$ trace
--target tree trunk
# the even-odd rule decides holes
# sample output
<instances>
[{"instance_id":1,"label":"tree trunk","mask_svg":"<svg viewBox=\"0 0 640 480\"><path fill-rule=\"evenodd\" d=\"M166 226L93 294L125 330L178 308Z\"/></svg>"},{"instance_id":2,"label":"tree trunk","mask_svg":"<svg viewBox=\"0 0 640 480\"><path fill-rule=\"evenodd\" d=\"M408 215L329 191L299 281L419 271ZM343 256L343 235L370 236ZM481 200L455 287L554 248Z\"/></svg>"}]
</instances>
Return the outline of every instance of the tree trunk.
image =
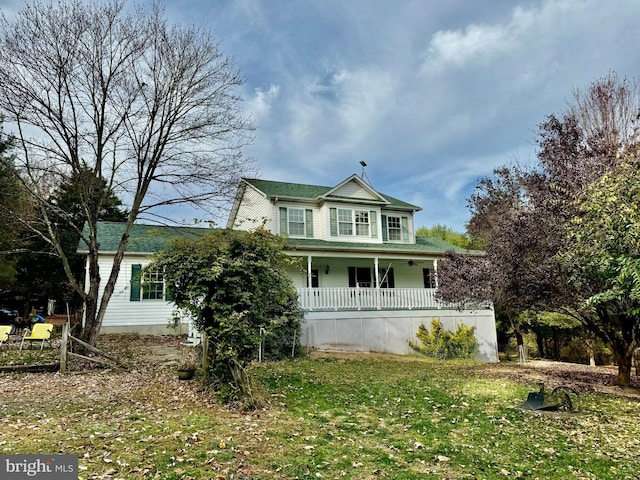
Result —
<instances>
[{"instance_id":1,"label":"tree trunk","mask_svg":"<svg viewBox=\"0 0 640 480\"><path fill-rule=\"evenodd\" d=\"M546 358L544 345L545 343L544 341L545 339L542 334L543 333L537 332L536 333L536 341L538 349L538 353L541 358Z\"/></svg>"},{"instance_id":2,"label":"tree trunk","mask_svg":"<svg viewBox=\"0 0 640 480\"><path fill-rule=\"evenodd\" d=\"M514 328L514 332L516 336L517 345L518 349L518 361L523 363L526 362L526 357L524 347L523 335L522 334L519 330Z\"/></svg>"},{"instance_id":3,"label":"tree trunk","mask_svg":"<svg viewBox=\"0 0 640 480\"><path fill-rule=\"evenodd\" d=\"M595 367L596 365L595 357L596 343L595 339L591 338L587 338L586 340L585 338L585 344L589 355L590 365L591 367Z\"/></svg>"},{"instance_id":4,"label":"tree trunk","mask_svg":"<svg viewBox=\"0 0 640 480\"><path fill-rule=\"evenodd\" d=\"M560 359L560 343L559 338L558 331L556 328L552 328L553 353L552 357L555 361Z\"/></svg>"},{"instance_id":5,"label":"tree trunk","mask_svg":"<svg viewBox=\"0 0 640 480\"><path fill-rule=\"evenodd\" d=\"M630 376L631 378L631 373L633 353L633 349L625 349L613 348L613 353L614 359L618 367L618 371L616 383L619 386L628 387L631 383Z\"/></svg>"}]
</instances>

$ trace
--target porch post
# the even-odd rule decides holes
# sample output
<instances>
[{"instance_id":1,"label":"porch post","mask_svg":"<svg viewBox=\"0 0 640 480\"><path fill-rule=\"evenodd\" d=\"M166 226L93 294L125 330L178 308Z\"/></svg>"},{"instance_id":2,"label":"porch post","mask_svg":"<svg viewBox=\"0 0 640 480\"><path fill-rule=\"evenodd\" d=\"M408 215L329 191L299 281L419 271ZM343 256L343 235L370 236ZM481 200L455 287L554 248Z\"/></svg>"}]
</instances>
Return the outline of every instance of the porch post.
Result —
<instances>
[{"instance_id":1,"label":"porch post","mask_svg":"<svg viewBox=\"0 0 640 480\"><path fill-rule=\"evenodd\" d=\"M434 282L436 289L438 288L438 284L437 265L437 259L433 259L434 273ZM435 294L434 295L434 299L436 306L439 309L443 307L439 304L441 303L437 301Z\"/></svg>"},{"instance_id":2,"label":"porch post","mask_svg":"<svg viewBox=\"0 0 640 480\"><path fill-rule=\"evenodd\" d=\"M434 268L435 286L437 290L438 287L438 281L437 268L437 264L438 260L436 259L435 258L433 262Z\"/></svg>"},{"instance_id":3,"label":"porch post","mask_svg":"<svg viewBox=\"0 0 640 480\"><path fill-rule=\"evenodd\" d=\"M310 310L314 310L315 305L314 304L314 297L312 289L312 256L308 254L307 261L307 279L308 305L310 306Z\"/></svg>"},{"instance_id":4,"label":"porch post","mask_svg":"<svg viewBox=\"0 0 640 480\"><path fill-rule=\"evenodd\" d=\"M379 266L379 261L378 257L375 257L374 260L374 264L375 284L375 288L379 288L380 287L379 278L379 270L378 272Z\"/></svg>"},{"instance_id":5,"label":"porch post","mask_svg":"<svg viewBox=\"0 0 640 480\"><path fill-rule=\"evenodd\" d=\"M379 311L381 309L380 302L380 290L379 267L379 259L378 257L374 257L374 261L375 283L375 287L376 307Z\"/></svg>"}]
</instances>

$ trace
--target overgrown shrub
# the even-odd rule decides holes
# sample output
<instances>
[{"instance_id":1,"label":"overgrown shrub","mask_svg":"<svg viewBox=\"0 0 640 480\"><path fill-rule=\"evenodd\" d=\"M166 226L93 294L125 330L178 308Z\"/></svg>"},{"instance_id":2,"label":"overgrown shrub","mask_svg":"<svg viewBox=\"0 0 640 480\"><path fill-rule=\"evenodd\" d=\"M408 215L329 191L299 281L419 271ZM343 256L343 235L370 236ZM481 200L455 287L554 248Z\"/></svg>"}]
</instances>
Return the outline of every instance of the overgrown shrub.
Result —
<instances>
[{"instance_id":1,"label":"overgrown shrub","mask_svg":"<svg viewBox=\"0 0 640 480\"><path fill-rule=\"evenodd\" d=\"M410 341L409 344L414 350L427 356L439 359L449 359L456 358L469 359L474 357L477 350L477 345L475 333L475 327L459 324L455 331L445 330L442 325L439 319L435 318L432 321L432 327L430 332L424 324L420 325L416 334L421 343L417 344Z\"/></svg>"},{"instance_id":2,"label":"overgrown shrub","mask_svg":"<svg viewBox=\"0 0 640 480\"><path fill-rule=\"evenodd\" d=\"M263 338L266 358L285 358L291 350L291 342L299 333L301 314L295 289L286 269L295 260L283 253L284 240L261 228L250 232L236 232L228 230L215 230L196 241L183 240L175 241L156 256L154 264L147 268L164 270L167 283L171 288L174 301L179 308L194 317L197 327L206 333L204 381L215 390L219 398L226 402L239 402L250 407L255 402L254 389L246 371L247 365L257 357Z\"/></svg>"}]
</instances>

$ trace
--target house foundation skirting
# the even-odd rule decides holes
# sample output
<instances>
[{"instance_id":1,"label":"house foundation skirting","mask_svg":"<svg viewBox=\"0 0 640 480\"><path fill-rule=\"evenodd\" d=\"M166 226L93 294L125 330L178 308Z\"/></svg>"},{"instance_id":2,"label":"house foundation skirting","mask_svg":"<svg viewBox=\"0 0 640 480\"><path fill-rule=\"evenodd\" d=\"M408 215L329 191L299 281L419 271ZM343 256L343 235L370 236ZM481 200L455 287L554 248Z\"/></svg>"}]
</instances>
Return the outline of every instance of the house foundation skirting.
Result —
<instances>
[{"instance_id":1,"label":"house foundation skirting","mask_svg":"<svg viewBox=\"0 0 640 480\"><path fill-rule=\"evenodd\" d=\"M494 314L493 310L473 310L463 311L442 309L436 311L432 310L400 311L305 312L301 335L301 345L322 350L372 352L380 352L398 354L410 354L415 352L408 345L409 341L419 343L416 335L419 325L424 324L430 330L432 319L438 318L445 329L455 330L459 324L476 327L476 335L478 346L476 361L498 362L498 348Z\"/></svg>"},{"instance_id":2,"label":"house foundation skirting","mask_svg":"<svg viewBox=\"0 0 640 480\"><path fill-rule=\"evenodd\" d=\"M160 324L142 324L120 325L103 324L100 329L100 333L111 334L116 334L137 333L141 335L183 335L189 332L186 325L180 325L177 329L169 328L168 329L167 322Z\"/></svg>"}]
</instances>

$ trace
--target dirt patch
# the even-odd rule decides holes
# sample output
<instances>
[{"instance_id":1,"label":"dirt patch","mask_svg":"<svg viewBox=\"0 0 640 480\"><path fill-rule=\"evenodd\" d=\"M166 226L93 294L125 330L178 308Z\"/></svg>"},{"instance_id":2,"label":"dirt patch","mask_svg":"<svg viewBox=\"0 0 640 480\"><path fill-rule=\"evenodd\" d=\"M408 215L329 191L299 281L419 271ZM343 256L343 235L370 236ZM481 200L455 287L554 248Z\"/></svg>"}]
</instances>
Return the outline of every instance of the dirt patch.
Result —
<instances>
[{"instance_id":1,"label":"dirt patch","mask_svg":"<svg viewBox=\"0 0 640 480\"><path fill-rule=\"evenodd\" d=\"M616 385L617 367L611 366L598 366L592 367L587 365L539 360L534 360L523 364L506 362L485 367L487 375L512 379L522 383L536 384L542 383L551 388L561 385L567 385L580 392L597 392L636 400L640 401L640 378L632 375L630 387L620 387Z\"/></svg>"}]
</instances>

